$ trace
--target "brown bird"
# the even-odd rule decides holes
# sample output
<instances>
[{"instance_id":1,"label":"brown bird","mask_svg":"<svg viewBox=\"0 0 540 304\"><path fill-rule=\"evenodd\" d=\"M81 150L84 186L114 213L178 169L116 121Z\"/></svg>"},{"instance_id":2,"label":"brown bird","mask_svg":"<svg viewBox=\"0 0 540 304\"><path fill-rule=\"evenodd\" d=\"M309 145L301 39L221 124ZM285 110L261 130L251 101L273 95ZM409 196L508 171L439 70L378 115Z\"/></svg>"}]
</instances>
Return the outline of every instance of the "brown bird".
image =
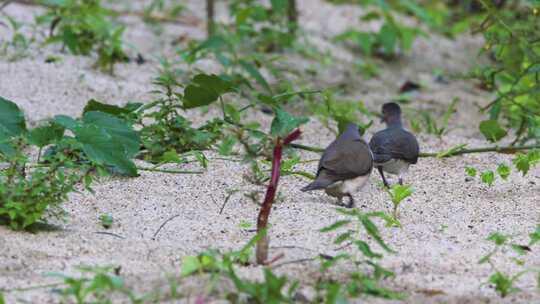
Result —
<instances>
[{"instance_id":1,"label":"brown bird","mask_svg":"<svg viewBox=\"0 0 540 304\"><path fill-rule=\"evenodd\" d=\"M397 104L392 102L382 105L382 121L386 122L387 128L374 134L370 141L369 145L373 154L375 167L377 168L383 180L384 184L388 189L389 185L384 175L383 171L392 174L399 175L399 184L403 184L403 175L407 172L410 165L417 163L419 152L419 146L416 137L411 133L404 129L402 125L401 114L401 107Z\"/></svg>"},{"instance_id":2,"label":"brown bird","mask_svg":"<svg viewBox=\"0 0 540 304\"><path fill-rule=\"evenodd\" d=\"M352 194L362 188L368 180L373 167L373 157L368 145L361 137L358 128L355 124L349 123L344 132L326 148L319 162L316 178L313 182L301 189L301 191L324 190L329 195L338 198L338 203L342 205L343 197L347 196L350 202L345 206L349 208L353 207L355 202Z\"/></svg>"}]
</instances>

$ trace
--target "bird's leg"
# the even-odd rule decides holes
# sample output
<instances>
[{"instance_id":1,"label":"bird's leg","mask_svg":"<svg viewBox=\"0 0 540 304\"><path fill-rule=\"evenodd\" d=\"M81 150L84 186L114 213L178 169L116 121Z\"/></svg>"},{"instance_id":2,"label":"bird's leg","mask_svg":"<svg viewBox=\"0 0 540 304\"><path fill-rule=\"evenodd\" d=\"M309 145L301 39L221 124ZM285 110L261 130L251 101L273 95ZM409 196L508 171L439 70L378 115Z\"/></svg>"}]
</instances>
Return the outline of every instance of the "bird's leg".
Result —
<instances>
[{"instance_id":1,"label":"bird's leg","mask_svg":"<svg viewBox=\"0 0 540 304\"><path fill-rule=\"evenodd\" d=\"M386 188L390 188L390 187L384 175L383 171L382 166L381 166L377 167L377 168L382 178L384 185Z\"/></svg>"},{"instance_id":2,"label":"bird's leg","mask_svg":"<svg viewBox=\"0 0 540 304\"><path fill-rule=\"evenodd\" d=\"M399 177L398 181L400 185L403 185L403 178L400 174Z\"/></svg>"},{"instance_id":3,"label":"bird's leg","mask_svg":"<svg viewBox=\"0 0 540 304\"><path fill-rule=\"evenodd\" d=\"M353 198L352 194L351 195L350 193L346 195L349 197L349 203L345 206L348 208L353 208L355 204L354 198Z\"/></svg>"}]
</instances>

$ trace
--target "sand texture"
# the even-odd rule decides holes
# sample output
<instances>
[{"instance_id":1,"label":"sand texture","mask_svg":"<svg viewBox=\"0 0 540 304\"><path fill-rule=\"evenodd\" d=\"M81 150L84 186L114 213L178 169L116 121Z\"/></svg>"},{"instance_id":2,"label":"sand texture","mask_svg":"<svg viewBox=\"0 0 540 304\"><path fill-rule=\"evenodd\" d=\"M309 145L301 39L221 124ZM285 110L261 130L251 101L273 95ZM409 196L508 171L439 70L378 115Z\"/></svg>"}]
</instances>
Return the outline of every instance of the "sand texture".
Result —
<instances>
[{"instance_id":1,"label":"sand texture","mask_svg":"<svg viewBox=\"0 0 540 304\"><path fill-rule=\"evenodd\" d=\"M61 230L34 234L12 231L0 225L0 289L21 288L56 282L55 278L44 276L48 272L76 273L76 265L120 265L129 286L142 291L154 288L166 288L166 274L178 274L182 257L213 248L223 250L237 249L251 238L259 206L242 194L254 190L265 190L247 182L243 176L250 169L243 163L214 159L216 154L206 153L211 160L203 175L184 175L144 172L137 178L104 178L94 185L95 193L72 194L64 206L69 215L67 222L56 222ZM395 279L386 280L384 285L408 293L407 303L540 303L540 294L533 274L524 275L517 285L521 291L502 299L489 286L484 285L492 271L488 264L479 265L477 261L493 247L486 239L494 231L520 236L516 241L524 241L540 221L540 169L534 169L525 177L513 172L508 181L497 180L491 188L477 180L466 181L465 166L474 166L480 170L493 169L501 162L510 163L512 156L489 153L446 159L422 158L411 170L405 181L414 185L415 193L402 204L400 211L401 228L381 228L384 239L398 254L386 256L380 263L397 273ZM476 54L483 40L466 34L454 40L435 36L417 39L410 54L389 63L382 64L380 76L366 81L351 67L355 54L332 41L332 37L351 26L361 26L357 18L363 12L355 6L335 6L320 0L300 0L300 20L312 42L321 48L332 52L337 59L332 66L323 66L297 58L292 64L320 69L310 86L316 88L346 83L350 100L363 100L369 109L377 111L382 103L397 95L400 85L407 80L421 82L424 86L407 107L429 109L438 118L454 98L460 98L456 114L450 120L450 132L441 139L425 134L417 135L422 151L438 151L466 142L472 147L488 145L476 128L484 116L476 110L491 101L492 95L475 87L471 81L447 77L447 83L436 82L433 69L442 69L449 75L467 72L479 59ZM189 12L201 20L192 24L166 24L159 36L135 17L121 17L128 26L125 38L132 45L131 54L141 52L148 58L148 63L138 66L135 62L117 65L115 77L92 69L93 58L61 54L62 61L55 63L45 63L46 56L59 53L59 47L32 48L30 56L13 62L0 57L0 95L14 101L23 109L31 127L59 113L78 117L88 99L93 98L112 104L151 100L152 80L157 74L159 56L174 56L172 41L182 36L198 40L205 36L203 0L186 1ZM278 192L285 199L277 203L271 213L271 256L284 253L283 261L336 253L333 234L320 234L319 229L339 219L333 199L321 193L304 193L298 190L309 181L301 177L287 176L282 178ZM374 171L365 189L355 195L357 207L364 211L392 210L389 198L380 187L378 174ZM59 299L48 287L24 292L5 293L7 303L58 303ZM313 117L305 127L300 143L325 147L335 136ZM318 273L318 262L282 266L275 271L311 284ZM4 11L28 23L40 9L11 3ZM104 231L97 218L105 212L114 216L114 225L108 231L121 237L95 233ZM524 257L527 264L540 268L540 251L537 244L532 253ZM520 269L508 259L496 258L500 270L515 272ZM261 267L250 266L240 271L246 277L261 277ZM262 121L268 129L271 117L254 110L249 120ZM218 65L206 59L195 66L206 71L216 71ZM205 116L194 110L188 114L197 123L218 112L211 110ZM234 194L220 215L221 205L231 189L241 190ZM298 169L315 172L316 162L300 165ZM381 303L386 301L364 297L357 303ZM377 121L366 135L366 139L383 126ZM319 158L316 153L300 152L303 159ZM174 216L171 220L154 236L161 223ZM10 33L0 27L0 40ZM194 163L180 169L198 169ZM180 303L195 303L192 297ZM190 281L195 291L198 284Z\"/></svg>"}]
</instances>

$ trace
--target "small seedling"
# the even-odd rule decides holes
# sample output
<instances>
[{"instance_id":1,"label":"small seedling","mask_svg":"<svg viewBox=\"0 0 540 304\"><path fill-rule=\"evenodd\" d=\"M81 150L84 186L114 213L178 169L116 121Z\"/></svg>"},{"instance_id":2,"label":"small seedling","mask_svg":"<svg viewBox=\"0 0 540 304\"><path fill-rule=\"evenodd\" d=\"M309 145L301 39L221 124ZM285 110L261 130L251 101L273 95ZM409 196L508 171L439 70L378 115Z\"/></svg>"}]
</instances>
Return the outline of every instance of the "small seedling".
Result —
<instances>
[{"instance_id":1,"label":"small seedling","mask_svg":"<svg viewBox=\"0 0 540 304\"><path fill-rule=\"evenodd\" d=\"M481 178L482 182L488 185L488 186L492 186L492 183L493 185L495 179L495 175L493 171L488 170L481 173Z\"/></svg>"},{"instance_id":2,"label":"small seedling","mask_svg":"<svg viewBox=\"0 0 540 304\"><path fill-rule=\"evenodd\" d=\"M113 219L112 215L108 214L103 214L99 216L100 223L105 229L109 229L112 227L113 223Z\"/></svg>"},{"instance_id":3,"label":"small seedling","mask_svg":"<svg viewBox=\"0 0 540 304\"><path fill-rule=\"evenodd\" d=\"M512 242L513 236L503 234L496 232L492 234L486 239L494 243L495 247L479 260L479 264L488 263L495 272L488 278L488 283L493 285L495 290L501 297L505 297L511 293L519 291L519 288L515 287L515 283L525 274L531 272L537 272L540 276L540 270L526 267L524 259L519 259L515 257L509 257L510 260L523 269L514 274L506 273L497 269L495 262L494 256L500 253L505 253L512 252L518 256L523 256L528 254L531 250L531 246L535 244L540 238L540 224L533 233L529 234L530 240L528 245L519 244Z\"/></svg>"},{"instance_id":4,"label":"small seedling","mask_svg":"<svg viewBox=\"0 0 540 304\"><path fill-rule=\"evenodd\" d=\"M413 188L409 185L405 185L395 184L389 189L387 189L387 192L390 196L393 205L393 209L392 213L394 220L398 221L397 220L398 214L398 208L400 204L404 199L408 197L413 193Z\"/></svg>"},{"instance_id":5,"label":"small seedling","mask_svg":"<svg viewBox=\"0 0 540 304\"><path fill-rule=\"evenodd\" d=\"M123 280L119 274L121 268L112 266L102 267L80 266L76 268L81 272L82 276L78 277L69 276L61 273L49 273L48 276L60 278L67 287L54 290L57 294L61 295L63 299L70 303L84 304L85 303L113 303L113 298L117 299L118 294L128 299L133 303L137 303L137 299L131 290L126 287Z\"/></svg>"}]
</instances>

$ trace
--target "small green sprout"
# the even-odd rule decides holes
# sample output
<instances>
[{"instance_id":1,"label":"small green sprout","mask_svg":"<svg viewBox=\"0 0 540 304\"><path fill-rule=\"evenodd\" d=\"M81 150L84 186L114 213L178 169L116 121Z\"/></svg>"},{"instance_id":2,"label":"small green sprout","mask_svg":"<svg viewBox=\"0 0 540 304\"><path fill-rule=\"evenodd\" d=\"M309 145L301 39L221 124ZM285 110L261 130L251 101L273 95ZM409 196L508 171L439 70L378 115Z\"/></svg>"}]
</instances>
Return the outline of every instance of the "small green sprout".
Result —
<instances>
[{"instance_id":1,"label":"small green sprout","mask_svg":"<svg viewBox=\"0 0 540 304\"><path fill-rule=\"evenodd\" d=\"M412 194L414 190L413 189L410 185L405 185L395 184L390 188L392 189L387 190L387 191L391 198L393 206L393 209L392 214L394 219L397 220L398 210L398 208L401 202Z\"/></svg>"},{"instance_id":2,"label":"small green sprout","mask_svg":"<svg viewBox=\"0 0 540 304\"><path fill-rule=\"evenodd\" d=\"M101 214L99 217L100 223L105 229L109 229L112 227L113 223L113 219L112 215L108 214Z\"/></svg>"}]
</instances>

